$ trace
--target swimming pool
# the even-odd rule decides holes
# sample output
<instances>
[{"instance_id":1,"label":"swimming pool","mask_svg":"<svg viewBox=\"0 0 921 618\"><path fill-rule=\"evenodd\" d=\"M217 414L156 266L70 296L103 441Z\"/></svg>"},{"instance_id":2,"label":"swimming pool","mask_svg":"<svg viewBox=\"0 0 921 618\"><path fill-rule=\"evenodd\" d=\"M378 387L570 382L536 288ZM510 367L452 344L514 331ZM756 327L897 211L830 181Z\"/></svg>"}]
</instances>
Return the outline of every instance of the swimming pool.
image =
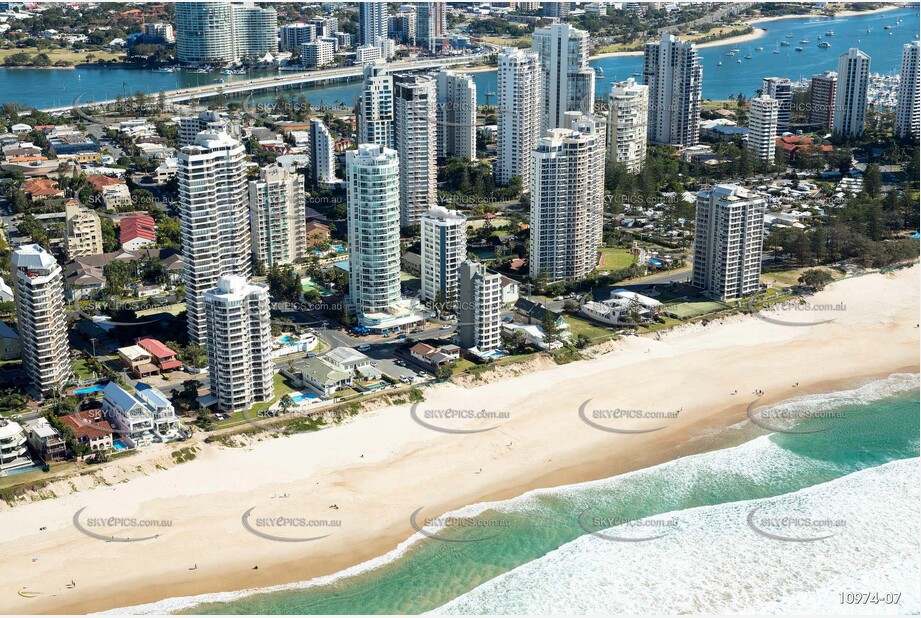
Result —
<instances>
[{"instance_id":1,"label":"swimming pool","mask_svg":"<svg viewBox=\"0 0 921 618\"><path fill-rule=\"evenodd\" d=\"M315 395L310 393L302 393L295 395L291 396L292 401L296 403L302 402L306 400L313 400L319 398Z\"/></svg>"},{"instance_id":2,"label":"swimming pool","mask_svg":"<svg viewBox=\"0 0 921 618\"><path fill-rule=\"evenodd\" d=\"M101 391L105 388L101 385L94 385L94 386L77 389L74 392L75 395L81 395L88 394Z\"/></svg>"},{"instance_id":3,"label":"swimming pool","mask_svg":"<svg viewBox=\"0 0 921 618\"><path fill-rule=\"evenodd\" d=\"M127 450L129 447L121 440L114 440L113 443L113 448L117 451Z\"/></svg>"},{"instance_id":4,"label":"swimming pool","mask_svg":"<svg viewBox=\"0 0 921 618\"><path fill-rule=\"evenodd\" d=\"M286 344L289 344L295 342L295 339L290 335L285 335L279 339L279 342Z\"/></svg>"},{"instance_id":5,"label":"swimming pool","mask_svg":"<svg viewBox=\"0 0 921 618\"><path fill-rule=\"evenodd\" d=\"M342 253L346 251L345 247L343 245L335 244L331 244L330 247L335 251L339 253Z\"/></svg>"}]
</instances>

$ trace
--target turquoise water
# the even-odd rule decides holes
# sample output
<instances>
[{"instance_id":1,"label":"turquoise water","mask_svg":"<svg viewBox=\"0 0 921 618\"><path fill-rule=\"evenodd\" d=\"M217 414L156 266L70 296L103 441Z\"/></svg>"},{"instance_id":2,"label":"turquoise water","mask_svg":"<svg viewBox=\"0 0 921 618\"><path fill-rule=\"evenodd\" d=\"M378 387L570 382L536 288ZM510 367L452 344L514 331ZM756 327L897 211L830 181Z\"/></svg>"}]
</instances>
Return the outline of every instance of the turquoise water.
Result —
<instances>
[{"instance_id":1,"label":"turquoise water","mask_svg":"<svg viewBox=\"0 0 921 618\"><path fill-rule=\"evenodd\" d=\"M416 613L432 610L503 574L513 575L525 565L587 535L580 522L599 517L628 521L667 513L693 513L688 509L782 496L893 462L919 456L919 412L917 376L902 375L875 382L854 390L796 399L781 407L826 415L796 424L797 431L821 429L820 433L767 434L747 423L700 443L697 450L712 450L606 480L531 493L510 501L465 508L458 513L497 525L484 535L483 528L445 529L438 534L451 539L490 539L464 543L425 539L412 543L385 565L331 581L265 594L202 597L198 602L233 597L233 601L191 606L191 600L175 600L153 605L163 612L185 609L187 613L218 614L313 614ZM638 547L644 543L602 543L606 545Z\"/></svg>"},{"instance_id":2,"label":"turquoise water","mask_svg":"<svg viewBox=\"0 0 921 618\"><path fill-rule=\"evenodd\" d=\"M705 98L721 99L741 92L750 97L760 87L762 77L776 75L797 79L827 70L836 70L837 57L849 46L856 45L871 56L871 71L877 73L898 72L900 68L902 45L918 37L918 10L916 5L883 13L839 18L800 18L764 23L767 34L756 41L739 45L742 57L751 52L754 59L739 64L724 55L734 45L722 45L700 50L703 66L703 94ZM174 73L157 73L147 70L83 68L74 70L0 69L0 103L13 101L41 108L57 107L71 104L76 96L83 94L82 100L109 100L120 94L132 94L138 90L154 95L160 91L212 84L215 78L224 79L226 83L271 74L254 72L247 76L226 76L214 74ZM598 97L609 90L611 81L623 80L642 69L642 56L604 58L592 62L592 67L602 67L605 77L595 82ZM358 82L290 91L296 96L303 94L315 105L354 104L360 87ZM479 72L474 74L480 104L495 103L486 99L496 91L496 72ZM779 56L771 53L785 36L792 33L794 46L804 37L812 41L800 54L787 46ZM835 30L835 36L827 39L833 46L828 49L816 48L816 37L830 29ZM254 102L274 101L275 95L260 94L253 97ZM895 25L892 31L884 31L883 25ZM757 46L764 46L764 52L753 51ZM718 59L723 59L723 67L717 67Z\"/></svg>"}]
</instances>

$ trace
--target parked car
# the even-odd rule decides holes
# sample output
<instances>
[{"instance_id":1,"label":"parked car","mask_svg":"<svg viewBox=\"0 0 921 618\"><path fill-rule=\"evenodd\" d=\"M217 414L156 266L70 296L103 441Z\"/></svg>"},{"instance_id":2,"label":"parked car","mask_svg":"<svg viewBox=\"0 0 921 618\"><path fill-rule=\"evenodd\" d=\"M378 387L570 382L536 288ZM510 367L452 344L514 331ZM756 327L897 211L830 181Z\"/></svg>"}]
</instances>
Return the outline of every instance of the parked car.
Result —
<instances>
[{"instance_id":1,"label":"parked car","mask_svg":"<svg viewBox=\"0 0 921 618\"><path fill-rule=\"evenodd\" d=\"M370 350L371 348L370 344L362 344L357 347L357 350L362 352Z\"/></svg>"}]
</instances>

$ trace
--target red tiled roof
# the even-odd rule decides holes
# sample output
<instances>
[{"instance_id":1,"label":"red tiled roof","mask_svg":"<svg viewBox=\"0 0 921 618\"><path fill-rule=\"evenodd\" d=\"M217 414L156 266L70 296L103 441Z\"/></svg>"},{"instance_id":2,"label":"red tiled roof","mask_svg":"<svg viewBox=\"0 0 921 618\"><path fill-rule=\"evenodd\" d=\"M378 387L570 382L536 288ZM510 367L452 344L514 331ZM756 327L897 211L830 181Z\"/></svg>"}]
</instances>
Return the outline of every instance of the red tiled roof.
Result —
<instances>
[{"instance_id":1,"label":"red tiled roof","mask_svg":"<svg viewBox=\"0 0 921 618\"><path fill-rule=\"evenodd\" d=\"M153 356L157 358L163 358L174 357L176 353L159 341L149 337L142 337L137 340L137 344L144 348L146 350Z\"/></svg>"},{"instance_id":2,"label":"red tiled roof","mask_svg":"<svg viewBox=\"0 0 921 618\"><path fill-rule=\"evenodd\" d=\"M44 197L58 195L63 193L55 181L44 178L40 178L25 183L22 187L22 191L32 197Z\"/></svg>"},{"instance_id":3,"label":"red tiled roof","mask_svg":"<svg viewBox=\"0 0 921 618\"><path fill-rule=\"evenodd\" d=\"M145 239L155 243L156 239L156 226L153 218L148 215L140 214L142 215L132 215L121 220L120 227L120 241L123 245L127 242L139 238Z\"/></svg>"},{"instance_id":4,"label":"red tiled roof","mask_svg":"<svg viewBox=\"0 0 921 618\"><path fill-rule=\"evenodd\" d=\"M89 175L87 178L87 182L93 186L96 190L100 190L104 187L119 184L126 184L123 179L100 175Z\"/></svg>"},{"instance_id":5,"label":"red tiled roof","mask_svg":"<svg viewBox=\"0 0 921 618\"><path fill-rule=\"evenodd\" d=\"M90 411L79 411L61 418L63 422L72 428L76 438L81 439L85 438L90 439L96 438L113 433L111 425L106 421L102 419L101 411L97 410Z\"/></svg>"}]
</instances>

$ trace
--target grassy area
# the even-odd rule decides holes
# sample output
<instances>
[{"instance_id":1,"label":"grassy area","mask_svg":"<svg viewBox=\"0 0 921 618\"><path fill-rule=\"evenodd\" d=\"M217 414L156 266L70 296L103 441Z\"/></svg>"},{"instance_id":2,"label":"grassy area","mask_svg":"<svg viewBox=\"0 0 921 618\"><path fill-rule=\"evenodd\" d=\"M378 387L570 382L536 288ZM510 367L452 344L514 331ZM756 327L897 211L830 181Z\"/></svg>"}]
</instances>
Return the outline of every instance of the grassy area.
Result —
<instances>
[{"instance_id":1,"label":"grassy area","mask_svg":"<svg viewBox=\"0 0 921 618\"><path fill-rule=\"evenodd\" d=\"M519 47L523 45L530 47L531 43L531 39L530 34L526 36L517 37L501 36L481 36L477 38L485 42L502 47Z\"/></svg>"},{"instance_id":2,"label":"grassy area","mask_svg":"<svg viewBox=\"0 0 921 618\"><path fill-rule=\"evenodd\" d=\"M798 284L798 280L802 273L813 268L800 268L782 271L778 271L763 273L761 278L762 282L771 285L792 286ZM819 270L824 270L830 273L836 279L841 279L844 275L839 271L819 268Z\"/></svg>"},{"instance_id":3,"label":"grassy area","mask_svg":"<svg viewBox=\"0 0 921 618\"><path fill-rule=\"evenodd\" d=\"M74 360L72 364L74 372L78 378L88 378L93 377L94 373L88 366L86 359L80 358Z\"/></svg>"},{"instance_id":4,"label":"grassy area","mask_svg":"<svg viewBox=\"0 0 921 618\"><path fill-rule=\"evenodd\" d=\"M633 42L625 44L624 43L610 44L597 47L592 51L592 55L596 55L612 53L617 53L641 51L643 48L643 42L638 40Z\"/></svg>"},{"instance_id":5,"label":"grassy area","mask_svg":"<svg viewBox=\"0 0 921 618\"><path fill-rule=\"evenodd\" d=\"M724 39L743 34L748 27L748 24L736 24L714 28L706 32L699 33L692 35L681 35L682 40L694 42L703 39L716 40L713 38Z\"/></svg>"},{"instance_id":6,"label":"grassy area","mask_svg":"<svg viewBox=\"0 0 921 618\"><path fill-rule=\"evenodd\" d=\"M665 311L683 320L730 308L726 304L714 301L702 301L700 302L685 302L665 307Z\"/></svg>"},{"instance_id":7,"label":"grassy area","mask_svg":"<svg viewBox=\"0 0 921 618\"><path fill-rule=\"evenodd\" d=\"M20 48L0 49L0 63L3 63L8 56L19 53L24 53L34 56L41 53L47 54L51 62L55 63L61 60L75 64L88 63L87 56L94 56L89 62L94 62L101 59L105 61L120 60L125 58L125 52L99 51L91 51L75 52L69 49L60 49L40 50L34 47L29 47L25 48Z\"/></svg>"},{"instance_id":8,"label":"grassy area","mask_svg":"<svg viewBox=\"0 0 921 618\"><path fill-rule=\"evenodd\" d=\"M499 217L494 219L490 220L490 222L493 228L498 228L506 226L510 223L509 219ZM486 223L487 219L479 219L477 220L469 221L467 224L468 229L478 229Z\"/></svg>"},{"instance_id":9,"label":"grassy area","mask_svg":"<svg viewBox=\"0 0 921 618\"><path fill-rule=\"evenodd\" d=\"M274 399L268 402L261 402L254 405L246 414L251 418L256 417L278 401L286 394L293 392L295 388L280 372L274 375L274 391L275 395ZM211 427L211 430L225 429L247 423L242 411L238 411L233 413L229 419L215 422Z\"/></svg>"},{"instance_id":10,"label":"grassy area","mask_svg":"<svg viewBox=\"0 0 921 618\"><path fill-rule=\"evenodd\" d=\"M175 303L170 305L166 305L162 307L155 307L134 312L138 318L149 315L153 315L165 313L169 313L175 316L187 309L185 303Z\"/></svg>"},{"instance_id":11,"label":"grassy area","mask_svg":"<svg viewBox=\"0 0 921 618\"><path fill-rule=\"evenodd\" d=\"M613 332L609 329L577 316L566 315L564 319L570 326L572 335L574 339L582 335L588 338L592 344L598 344L613 338Z\"/></svg>"},{"instance_id":12,"label":"grassy area","mask_svg":"<svg viewBox=\"0 0 921 618\"><path fill-rule=\"evenodd\" d=\"M600 250L601 254L600 264L597 269L601 271L618 270L628 267L636 261L636 256L630 253L629 249L621 248L605 248Z\"/></svg>"}]
</instances>

